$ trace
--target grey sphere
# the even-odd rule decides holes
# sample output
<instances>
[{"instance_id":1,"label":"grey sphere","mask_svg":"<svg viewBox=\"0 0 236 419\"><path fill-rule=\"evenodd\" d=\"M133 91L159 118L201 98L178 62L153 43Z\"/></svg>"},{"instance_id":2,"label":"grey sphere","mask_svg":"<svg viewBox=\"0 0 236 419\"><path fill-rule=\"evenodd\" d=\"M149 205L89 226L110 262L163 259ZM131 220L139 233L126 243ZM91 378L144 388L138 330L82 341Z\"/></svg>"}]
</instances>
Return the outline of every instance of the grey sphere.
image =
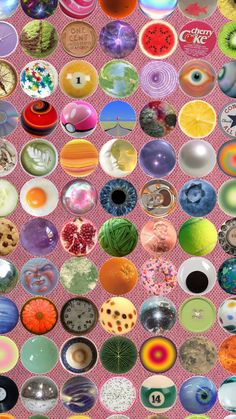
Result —
<instances>
[{"instance_id":1,"label":"grey sphere","mask_svg":"<svg viewBox=\"0 0 236 419\"><path fill-rule=\"evenodd\" d=\"M27 380L23 385L21 391L21 395L22 403L27 410L33 413L40 414L45 413L53 409L56 405L58 400L59 394L57 386L55 382L51 379L47 377L43 376L36 376L38 377L33 377Z\"/></svg>"},{"instance_id":2,"label":"grey sphere","mask_svg":"<svg viewBox=\"0 0 236 419\"><path fill-rule=\"evenodd\" d=\"M205 176L210 173L213 169L216 163L216 154L214 149L210 143L206 141L194 139L185 143L181 148L179 154L179 165L183 172L188 175L192 177L201 177Z\"/></svg>"}]
</instances>

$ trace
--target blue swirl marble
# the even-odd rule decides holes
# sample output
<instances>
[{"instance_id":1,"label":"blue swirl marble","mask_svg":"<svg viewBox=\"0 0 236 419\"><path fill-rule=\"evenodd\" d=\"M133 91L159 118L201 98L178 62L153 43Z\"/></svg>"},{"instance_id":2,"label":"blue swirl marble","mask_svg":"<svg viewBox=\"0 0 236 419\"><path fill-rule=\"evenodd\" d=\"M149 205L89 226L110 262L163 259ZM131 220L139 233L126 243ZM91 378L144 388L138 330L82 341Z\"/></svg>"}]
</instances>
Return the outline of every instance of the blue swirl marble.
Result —
<instances>
[{"instance_id":1,"label":"blue swirl marble","mask_svg":"<svg viewBox=\"0 0 236 419\"><path fill-rule=\"evenodd\" d=\"M75 413L83 413L88 411L93 408L97 401L98 397L98 390L94 382L87 378L82 376L78 376L80 377L75 377L70 379L66 381L62 388L61 393L61 397L64 407Z\"/></svg>"},{"instance_id":2,"label":"blue swirl marble","mask_svg":"<svg viewBox=\"0 0 236 419\"><path fill-rule=\"evenodd\" d=\"M177 6L178 0L163 0L159 1L155 0L139 0L139 7L143 14L152 19L162 19L167 17L172 14Z\"/></svg>"},{"instance_id":3,"label":"blue swirl marble","mask_svg":"<svg viewBox=\"0 0 236 419\"><path fill-rule=\"evenodd\" d=\"M230 294L236 295L236 258L229 258L223 262L218 271L218 281L221 288L226 292Z\"/></svg>"},{"instance_id":4,"label":"blue swirl marble","mask_svg":"<svg viewBox=\"0 0 236 419\"><path fill-rule=\"evenodd\" d=\"M4 297L0 296L0 334L4 334L9 332L14 329L18 322L19 318L19 312L17 307L13 301L11 299Z\"/></svg>"},{"instance_id":5,"label":"blue swirl marble","mask_svg":"<svg viewBox=\"0 0 236 419\"><path fill-rule=\"evenodd\" d=\"M19 3L19 0L4 0L0 2L0 20L3 20L8 18L12 16L15 12L18 7Z\"/></svg>"},{"instance_id":6,"label":"blue swirl marble","mask_svg":"<svg viewBox=\"0 0 236 419\"><path fill-rule=\"evenodd\" d=\"M121 179L116 179L108 182L102 189L100 193L100 202L103 208L110 214L114 216L124 216L131 212L135 208L137 201L137 194L136 190L133 185L129 182L125 180Z\"/></svg>"}]
</instances>

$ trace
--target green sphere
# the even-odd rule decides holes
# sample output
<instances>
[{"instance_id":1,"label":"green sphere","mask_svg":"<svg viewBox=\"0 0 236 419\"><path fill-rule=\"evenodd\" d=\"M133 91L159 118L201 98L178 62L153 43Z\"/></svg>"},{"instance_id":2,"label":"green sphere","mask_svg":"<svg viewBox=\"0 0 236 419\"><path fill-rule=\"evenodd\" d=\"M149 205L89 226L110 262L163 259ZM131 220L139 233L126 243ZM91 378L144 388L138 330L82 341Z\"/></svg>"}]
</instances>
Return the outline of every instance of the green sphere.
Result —
<instances>
[{"instance_id":1,"label":"green sphere","mask_svg":"<svg viewBox=\"0 0 236 419\"><path fill-rule=\"evenodd\" d=\"M236 215L236 180L230 180L223 183L223 184L220 188L218 194L218 203L223 212L227 214L228 215L235 217Z\"/></svg>"},{"instance_id":2,"label":"green sphere","mask_svg":"<svg viewBox=\"0 0 236 419\"><path fill-rule=\"evenodd\" d=\"M99 242L104 251L110 255L120 257L125 256L131 253L135 248L137 244L138 240L138 233L134 225L128 219L122 218L113 218L106 221L102 226L99 232Z\"/></svg>"},{"instance_id":3,"label":"green sphere","mask_svg":"<svg viewBox=\"0 0 236 419\"><path fill-rule=\"evenodd\" d=\"M58 37L57 32L54 26L50 23L46 21L40 20L33 20L26 25L23 29L20 36L20 42L21 46L25 53L31 57L36 58L44 58L49 56L56 49L58 42Z\"/></svg>"},{"instance_id":4,"label":"green sphere","mask_svg":"<svg viewBox=\"0 0 236 419\"><path fill-rule=\"evenodd\" d=\"M123 60L113 60L108 62L102 67L99 78L99 82L100 86L106 94L115 98L124 98L130 96L135 92L138 87L139 79L138 73L133 65L127 61Z\"/></svg>"},{"instance_id":5,"label":"green sphere","mask_svg":"<svg viewBox=\"0 0 236 419\"><path fill-rule=\"evenodd\" d=\"M46 416L38 415L33 415L35 416L31 416L27 419L50 419Z\"/></svg>"},{"instance_id":6,"label":"green sphere","mask_svg":"<svg viewBox=\"0 0 236 419\"><path fill-rule=\"evenodd\" d=\"M198 256L203 256L213 251L216 245L218 237L217 235L217 231L213 223L207 219L203 218L191 218L184 222L179 231L179 237L178 235L180 245L185 252L191 255Z\"/></svg>"},{"instance_id":7,"label":"green sphere","mask_svg":"<svg viewBox=\"0 0 236 419\"><path fill-rule=\"evenodd\" d=\"M29 371L35 374L43 374L47 373L53 369L58 361L58 351L57 347L52 340L43 336L36 336L26 341L22 347L21 352L21 361L24 367Z\"/></svg>"}]
</instances>

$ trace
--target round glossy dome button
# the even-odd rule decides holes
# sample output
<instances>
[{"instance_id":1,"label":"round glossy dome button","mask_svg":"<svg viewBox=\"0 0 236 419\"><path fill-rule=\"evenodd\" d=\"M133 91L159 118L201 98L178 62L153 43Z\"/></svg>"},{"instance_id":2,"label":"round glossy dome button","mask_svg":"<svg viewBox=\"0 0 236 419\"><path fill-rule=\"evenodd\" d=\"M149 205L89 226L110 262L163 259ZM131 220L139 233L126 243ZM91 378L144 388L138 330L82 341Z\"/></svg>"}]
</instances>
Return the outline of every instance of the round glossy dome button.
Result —
<instances>
[{"instance_id":1,"label":"round glossy dome button","mask_svg":"<svg viewBox=\"0 0 236 419\"><path fill-rule=\"evenodd\" d=\"M202 333L210 329L213 325L215 321L216 317L216 310L214 305L209 299L193 297L183 302L180 308L179 313L179 320L182 326L187 330L194 333Z\"/></svg>"}]
</instances>

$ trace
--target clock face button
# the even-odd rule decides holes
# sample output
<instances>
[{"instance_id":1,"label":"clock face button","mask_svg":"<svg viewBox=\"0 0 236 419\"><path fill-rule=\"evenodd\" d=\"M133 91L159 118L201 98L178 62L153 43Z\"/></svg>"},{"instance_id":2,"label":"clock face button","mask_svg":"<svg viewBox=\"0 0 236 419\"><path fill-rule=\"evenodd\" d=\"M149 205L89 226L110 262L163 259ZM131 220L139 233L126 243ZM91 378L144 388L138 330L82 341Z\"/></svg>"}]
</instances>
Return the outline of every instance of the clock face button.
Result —
<instances>
[{"instance_id":1,"label":"clock face button","mask_svg":"<svg viewBox=\"0 0 236 419\"><path fill-rule=\"evenodd\" d=\"M92 301L84 298L75 298L66 302L61 311L61 321L62 325L67 332L73 334L84 334L88 333L96 326L98 319L98 311L96 307Z\"/></svg>"},{"instance_id":2,"label":"clock face button","mask_svg":"<svg viewBox=\"0 0 236 419\"><path fill-rule=\"evenodd\" d=\"M5 98L11 95L15 90L17 86L17 73L14 67L8 62L4 60L0 60L0 98Z\"/></svg>"}]
</instances>

